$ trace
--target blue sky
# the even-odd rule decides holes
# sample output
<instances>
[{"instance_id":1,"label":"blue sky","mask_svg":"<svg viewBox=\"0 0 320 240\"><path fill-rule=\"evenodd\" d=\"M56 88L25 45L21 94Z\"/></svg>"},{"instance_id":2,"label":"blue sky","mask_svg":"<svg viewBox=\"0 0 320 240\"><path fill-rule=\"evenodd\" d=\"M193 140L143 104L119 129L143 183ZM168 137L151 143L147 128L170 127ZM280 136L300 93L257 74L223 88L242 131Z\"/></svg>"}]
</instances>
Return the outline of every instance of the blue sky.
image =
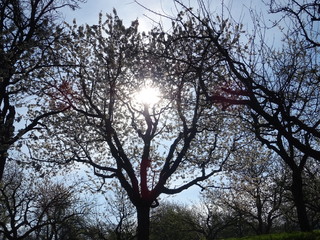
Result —
<instances>
[{"instance_id":1,"label":"blue sky","mask_svg":"<svg viewBox=\"0 0 320 240\"><path fill-rule=\"evenodd\" d=\"M147 10L150 9L155 12L165 15L177 16L177 7L174 3L174 0L138 0L139 3L147 8L145 9L133 0L86 0L86 3L80 4L80 8L74 11L66 10L63 12L63 16L66 22L72 23L73 19L76 19L78 25L87 24L91 25L98 24L99 14L100 12L104 15L107 13L112 13L114 7L117 11L119 18L123 20L125 25L129 26L131 22L137 19L139 20L139 30L147 32L157 23L160 22L169 28L171 24L169 20L153 13ZM249 9L254 9L265 19L262 21L271 26L271 21L276 19L277 15L268 15L267 13L268 9L262 0L204 0L208 5L213 16L216 15L223 15L226 19L230 13L234 21L243 23L244 29L249 32L254 31L254 27ZM265 36L265 39L271 42L278 42L279 39L275 40L279 35L274 30L270 30ZM180 0L188 6L192 6L196 10L198 5L198 0ZM225 7L223 11L221 10L222 2Z\"/></svg>"},{"instance_id":2,"label":"blue sky","mask_svg":"<svg viewBox=\"0 0 320 240\"><path fill-rule=\"evenodd\" d=\"M151 28L153 24L152 19L156 22L165 21L165 18L156 15L140 6L133 0L87 0L87 2L80 5L80 9L73 11L65 11L64 14L65 21L71 23L73 19L76 19L78 24L98 24L98 16L100 12L104 13L111 13L114 7L116 9L120 19L123 19L125 24L128 25L134 20L139 19L139 26L141 31L146 31ZM211 10L221 15L221 1L231 11L233 18L237 21L243 20L246 24L250 22L250 17L248 13L248 8L258 9L262 9L265 5L259 0L204 0L204 2L208 2ZM162 14L167 15L175 16L177 12L177 9L172 0L138 0L139 3L149 9ZM197 5L197 0L181 0L187 5L193 5L196 9ZM227 10L223 13L227 15Z\"/></svg>"},{"instance_id":3,"label":"blue sky","mask_svg":"<svg viewBox=\"0 0 320 240\"><path fill-rule=\"evenodd\" d=\"M114 8L116 9L118 14L121 19L123 19L125 24L128 25L134 20L139 19L139 25L141 32L151 28L154 23L148 18L151 18L157 22L164 18L162 18L151 13L136 3L132 0L87 0L87 2L83 4L80 4L80 9L73 11L65 11L64 14L65 21L71 23L75 18L77 21L77 23L82 24L88 23L89 24L98 24L98 17L100 12L104 13L111 13ZM171 14L175 13L175 8L171 0L150 0L152 1L144 0L138 1L143 5L150 9L154 10L160 13L164 13Z\"/></svg>"}]
</instances>

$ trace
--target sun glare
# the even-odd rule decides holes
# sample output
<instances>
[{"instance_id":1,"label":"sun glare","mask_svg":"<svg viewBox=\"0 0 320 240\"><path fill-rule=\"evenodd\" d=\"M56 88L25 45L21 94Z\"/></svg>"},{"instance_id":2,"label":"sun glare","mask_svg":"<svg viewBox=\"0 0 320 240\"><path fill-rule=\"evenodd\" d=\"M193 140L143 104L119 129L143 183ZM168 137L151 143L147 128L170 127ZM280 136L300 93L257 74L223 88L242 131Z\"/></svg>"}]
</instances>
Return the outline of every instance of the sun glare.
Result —
<instances>
[{"instance_id":1,"label":"sun glare","mask_svg":"<svg viewBox=\"0 0 320 240\"><path fill-rule=\"evenodd\" d=\"M137 103L145 105L152 106L156 104L160 101L160 91L158 88L154 87L149 87L147 86L143 88L135 94L135 99Z\"/></svg>"}]
</instances>

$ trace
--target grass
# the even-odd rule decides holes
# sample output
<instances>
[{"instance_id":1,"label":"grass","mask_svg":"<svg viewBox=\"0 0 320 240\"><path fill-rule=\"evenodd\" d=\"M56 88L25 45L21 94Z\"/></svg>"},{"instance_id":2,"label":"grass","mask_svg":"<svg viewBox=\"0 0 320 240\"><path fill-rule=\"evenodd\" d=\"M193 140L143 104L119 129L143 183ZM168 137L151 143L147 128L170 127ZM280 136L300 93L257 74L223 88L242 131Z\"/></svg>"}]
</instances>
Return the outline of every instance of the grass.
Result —
<instances>
[{"instance_id":1,"label":"grass","mask_svg":"<svg viewBox=\"0 0 320 240\"><path fill-rule=\"evenodd\" d=\"M316 230L318 231L308 232L302 232L282 233L274 234L262 235L254 236L239 238L229 238L225 240L320 240L320 230Z\"/></svg>"}]
</instances>

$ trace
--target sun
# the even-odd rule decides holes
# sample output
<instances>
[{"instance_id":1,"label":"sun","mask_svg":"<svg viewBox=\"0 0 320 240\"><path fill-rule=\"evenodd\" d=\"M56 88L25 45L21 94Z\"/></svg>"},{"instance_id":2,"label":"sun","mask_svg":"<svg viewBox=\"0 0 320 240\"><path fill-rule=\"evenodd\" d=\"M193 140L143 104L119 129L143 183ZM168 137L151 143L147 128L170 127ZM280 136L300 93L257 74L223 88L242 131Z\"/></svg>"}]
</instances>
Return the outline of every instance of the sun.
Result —
<instances>
[{"instance_id":1,"label":"sun","mask_svg":"<svg viewBox=\"0 0 320 240\"><path fill-rule=\"evenodd\" d=\"M160 100L161 95L160 90L156 87L146 86L137 91L134 97L135 101L139 104L147 105L147 106L151 107L158 103Z\"/></svg>"}]
</instances>

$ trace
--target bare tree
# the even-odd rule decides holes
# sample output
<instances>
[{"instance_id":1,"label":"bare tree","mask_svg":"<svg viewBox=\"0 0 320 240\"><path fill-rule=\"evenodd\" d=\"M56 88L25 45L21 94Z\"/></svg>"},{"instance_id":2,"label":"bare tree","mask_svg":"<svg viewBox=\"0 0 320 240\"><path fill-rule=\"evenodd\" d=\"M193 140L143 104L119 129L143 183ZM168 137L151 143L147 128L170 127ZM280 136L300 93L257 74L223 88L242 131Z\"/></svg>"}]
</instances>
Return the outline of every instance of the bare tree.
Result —
<instances>
[{"instance_id":1,"label":"bare tree","mask_svg":"<svg viewBox=\"0 0 320 240\"><path fill-rule=\"evenodd\" d=\"M317 36L318 34L318 27L320 19L320 1L317 0L313 1L306 0L300 1L293 0L291 1L285 1L269 0L265 1L269 8L270 13L283 15L282 20L286 20L289 19L291 23L290 26L292 33L301 35L305 39L308 46L312 48L316 47L320 47L320 43Z\"/></svg>"}]
</instances>

